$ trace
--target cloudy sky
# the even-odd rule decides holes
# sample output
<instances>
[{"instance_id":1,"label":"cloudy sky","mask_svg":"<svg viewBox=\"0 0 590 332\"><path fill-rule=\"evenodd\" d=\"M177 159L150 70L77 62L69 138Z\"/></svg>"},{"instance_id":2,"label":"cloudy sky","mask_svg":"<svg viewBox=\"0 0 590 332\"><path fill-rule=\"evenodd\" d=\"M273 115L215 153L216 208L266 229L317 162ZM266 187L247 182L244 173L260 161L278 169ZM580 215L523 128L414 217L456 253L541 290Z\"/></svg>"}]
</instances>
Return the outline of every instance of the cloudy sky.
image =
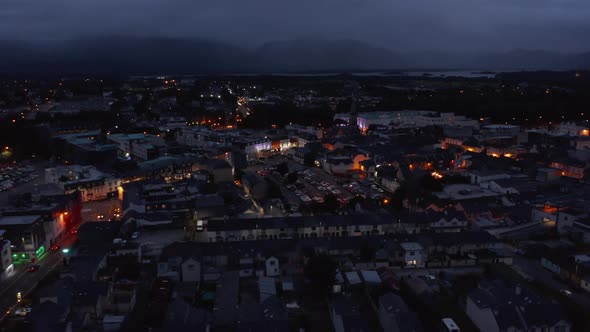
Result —
<instances>
[{"instance_id":1,"label":"cloudy sky","mask_svg":"<svg viewBox=\"0 0 590 332\"><path fill-rule=\"evenodd\" d=\"M257 46L268 41L304 38L329 39L355 39L398 50L479 50L542 49L566 52L590 51L590 0L194 0L0 0L0 39L10 40L45 41L113 35L156 36L203 38L225 41L244 46Z\"/></svg>"}]
</instances>

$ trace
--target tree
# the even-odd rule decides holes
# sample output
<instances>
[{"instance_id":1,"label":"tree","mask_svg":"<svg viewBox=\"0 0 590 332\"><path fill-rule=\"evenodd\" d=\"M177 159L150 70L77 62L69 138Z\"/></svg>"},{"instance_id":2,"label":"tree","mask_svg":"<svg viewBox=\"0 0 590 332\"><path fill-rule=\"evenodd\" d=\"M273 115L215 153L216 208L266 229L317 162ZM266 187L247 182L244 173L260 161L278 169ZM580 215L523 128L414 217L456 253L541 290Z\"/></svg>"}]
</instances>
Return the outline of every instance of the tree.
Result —
<instances>
[{"instance_id":1,"label":"tree","mask_svg":"<svg viewBox=\"0 0 590 332\"><path fill-rule=\"evenodd\" d=\"M315 162L317 155L317 154L313 152L309 152L304 155L304 165L310 167L315 167Z\"/></svg>"},{"instance_id":2,"label":"tree","mask_svg":"<svg viewBox=\"0 0 590 332\"><path fill-rule=\"evenodd\" d=\"M327 194L324 198L324 206L327 211L332 212L336 210L338 208L339 204L335 195L331 194Z\"/></svg>"},{"instance_id":3,"label":"tree","mask_svg":"<svg viewBox=\"0 0 590 332\"><path fill-rule=\"evenodd\" d=\"M369 261L373 259L375 254L375 250L369 245L369 241L368 239L364 239L361 245L360 251L360 255L363 260L368 261Z\"/></svg>"},{"instance_id":4,"label":"tree","mask_svg":"<svg viewBox=\"0 0 590 332\"><path fill-rule=\"evenodd\" d=\"M285 180L285 183L288 184L292 184L296 182L298 178L298 174L295 172L291 172L293 173L289 173Z\"/></svg>"},{"instance_id":5,"label":"tree","mask_svg":"<svg viewBox=\"0 0 590 332\"><path fill-rule=\"evenodd\" d=\"M362 207L365 201L365 200L362 196L358 195L357 195L351 199L349 203L349 204L352 208L356 208L357 203L358 204Z\"/></svg>"},{"instance_id":6,"label":"tree","mask_svg":"<svg viewBox=\"0 0 590 332\"><path fill-rule=\"evenodd\" d=\"M281 162L283 163L279 163L276 168L276 171L283 176L287 174L289 172L289 168L287 162Z\"/></svg>"},{"instance_id":7,"label":"tree","mask_svg":"<svg viewBox=\"0 0 590 332\"><path fill-rule=\"evenodd\" d=\"M235 181L241 181L243 176L243 171L239 169L236 169L234 173L234 175L233 177Z\"/></svg>"},{"instance_id":8,"label":"tree","mask_svg":"<svg viewBox=\"0 0 590 332\"><path fill-rule=\"evenodd\" d=\"M440 191L444 188L443 187L440 181L436 179L432 176L428 174L426 175L425 175L420 179L420 183L422 188L428 191Z\"/></svg>"},{"instance_id":9,"label":"tree","mask_svg":"<svg viewBox=\"0 0 590 332\"><path fill-rule=\"evenodd\" d=\"M330 292L331 288L335 281L336 271L337 266L330 256L323 254L315 254L310 257L305 267L305 274L311 284L312 291L320 297L326 297Z\"/></svg>"}]
</instances>

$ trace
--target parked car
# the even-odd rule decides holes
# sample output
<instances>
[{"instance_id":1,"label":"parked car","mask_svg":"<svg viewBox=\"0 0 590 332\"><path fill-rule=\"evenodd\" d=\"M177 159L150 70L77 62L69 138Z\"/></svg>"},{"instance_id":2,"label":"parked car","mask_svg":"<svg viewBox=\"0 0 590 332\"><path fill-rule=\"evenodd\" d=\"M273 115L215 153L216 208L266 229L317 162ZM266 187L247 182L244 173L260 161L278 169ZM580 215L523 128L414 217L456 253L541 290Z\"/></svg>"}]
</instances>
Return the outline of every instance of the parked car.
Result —
<instances>
[{"instance_id":1,"label":"parked car","mask_svg":"<svg viewBox=\"0 0 590 332\"><path fill-rule=\"evenodd\" d=\"M14 313L16 316L20 316L22 317L26 316L31 312L31 308L29 307L22 307L15 310Z\"/></svg>"},{"instance_id":2,"label":"parked car","mask_svg":"<svg viewBox=\"0 0 590 332\"><path fill-rule=\"evenodd\" d=\"M39 270L40 268L40 266L38 265L32 265L27 268L27 272L35 272Z\"/></svg>"}]
</instances>

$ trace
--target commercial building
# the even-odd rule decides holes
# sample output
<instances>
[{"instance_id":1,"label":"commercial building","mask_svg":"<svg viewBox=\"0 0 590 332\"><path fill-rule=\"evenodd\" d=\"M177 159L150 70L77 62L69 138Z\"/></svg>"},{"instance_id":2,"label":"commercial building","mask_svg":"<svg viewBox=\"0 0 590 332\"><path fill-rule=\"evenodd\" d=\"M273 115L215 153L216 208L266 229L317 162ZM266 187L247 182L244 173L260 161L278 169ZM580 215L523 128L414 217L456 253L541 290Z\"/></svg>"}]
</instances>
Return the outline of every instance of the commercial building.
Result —
<instances>
[{"instance_id":1,"label":"commercial building","mask_svg":"<svg viewBox=\"0 0 590 332\"><path fill-rule=\"evenodd\" d=\"M11 244L9 240L4 240L4 234L7 232L4 230L0 230L0 280L3 280L8 277L13 273L14 269L13 261L12 256Z\"/></svg>"},{"instance_id":2,"label":"commercial building","mask_svg":"<svg viewBox=\"0 0 590 332\"><path fill-rule=\"evenodd\" d=\"M63 188L67 195L76 191L80 191L83 202L105 199L111 197L117 197L119 189L121 185L121 179L115 178L107 174L100 171L93 166L87 166L74 165L70 166L65 166L45 169L45 183L56 183Z\"/></svg>"},{"instance_id":3,"label":"commercial building","mask_svg":"<svg viewBox=\"0 0 590 332\"><path fill-rule=\"evenodd\" d=\"M141 133L135 134L113 134L107 135L107 139L117 144L118 146L118 152L119 156L127 160L131 159L148 160L156 158L159 156L159 148L166 145L163 139L154 135L149 135Z\"/></svg>"},{"instance_id":4,"label":"commercial building","mask_svg":"<svg viewBox=\"0 0 590 332\"><path fill-rule=\"evenodd\" d=\"M432 111L418 110L402 110L404 111L386 112L379 112L359 113L356 117L356 123L360 130L364 131L368 130L371 125L391 126L402 128L407 128L433 126L447 126L470 127L478 127L478 122L469 118L451 113L440 113ZM344 113L334 115L334 119L350 121L350 114Z\"/></svg>"},{"instance_id":5,"label":"commercial building","mask_svg":"<svg viewBox=\"0 0 590 332\"><path fill-rule=\"evenodd\" d=\"M12 253L12 257L14 262L34 261L48 249L48 243L44 227L44 218L40 215L16 215L12 216L0 216L0 229L6 230L5 239L9 241Z\"/></svg>"}]
</instances>

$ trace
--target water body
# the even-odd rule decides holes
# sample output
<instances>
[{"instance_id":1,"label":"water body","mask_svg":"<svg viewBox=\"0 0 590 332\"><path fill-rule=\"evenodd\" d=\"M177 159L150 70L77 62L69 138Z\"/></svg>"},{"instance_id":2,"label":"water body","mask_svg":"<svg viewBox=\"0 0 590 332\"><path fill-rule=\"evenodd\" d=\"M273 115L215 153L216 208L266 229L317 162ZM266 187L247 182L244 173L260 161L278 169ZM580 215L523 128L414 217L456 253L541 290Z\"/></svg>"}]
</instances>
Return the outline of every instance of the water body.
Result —
<instances>
[{"instance_id":1,"label":"water body","mask_svg":"<svg viewBox=\"0 0 590 332\"><path fill-rule=\"evenodd\" d=\"M226 76L274 76L297 77L327 77L343 75L343 74L362 77L374 76L391 77L401 76L414 77L428 77L437 78L452 77L475 78L493 78L500 72L477 70L449 70L445 71L383 71L361 72L324 72L302 73L282 73L260 74L230 74Z\"/></svg>"},{"instance_id":2,"label":"water body","mask_svg":"<svg viewBox=\"0 0 590 332\"><path fill-rule=\"evenodd\" d=\"M433 70L431 71L381 71L359 72L333 72L285 73L242 73L220 74L216 76L240 76L249 77L272 76L295 77L330 77L344 75L348 75L362 77L378 76L385 77L423 77L440 78L451 77L474 78L493 78L503 71L468 70ZM204 77L215 76L208 74L198 74L196 75L172 75L169 77L183 77L187 78L192 77ZM155 78L159 76L137 76L134 78ZM159 75L163 77L167 77L170 75Z\"/></svg>"}]
</instances>

